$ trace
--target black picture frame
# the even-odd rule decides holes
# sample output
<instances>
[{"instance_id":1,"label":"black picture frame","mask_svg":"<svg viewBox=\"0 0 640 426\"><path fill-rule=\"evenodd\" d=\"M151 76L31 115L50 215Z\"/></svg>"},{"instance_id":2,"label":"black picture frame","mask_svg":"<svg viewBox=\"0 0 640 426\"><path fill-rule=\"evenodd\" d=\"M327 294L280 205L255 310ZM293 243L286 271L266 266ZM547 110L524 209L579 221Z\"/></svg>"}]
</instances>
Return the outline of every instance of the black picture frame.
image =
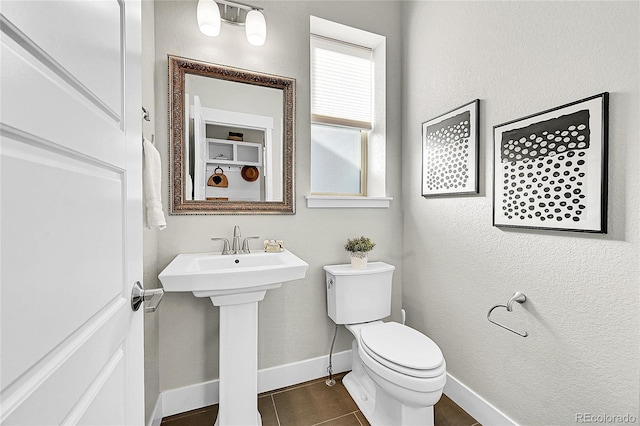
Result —
<instances>
[{"instance_id":1,"label":"black picture frame","mask_svg":"<svg viewBox=\"0 0 640 426\"><path fill-rule=\"evenodd\" d=\"M464 195L473 195L479 193L479 98L422 123L422 197L430 197Z\"/></svg>"},{"instance_id":2,"label":"black picture frame","mask_svg":"<svg viewBox=\"0 0 640 426\"><path fill-rule=\"evenodd\" d=\"M493 225L499 227L536 229L607 234L608 107L609 93L605 92L600 94L501 124L493 126L494 148L493 213Z\"/></svg>"}]
</instances>

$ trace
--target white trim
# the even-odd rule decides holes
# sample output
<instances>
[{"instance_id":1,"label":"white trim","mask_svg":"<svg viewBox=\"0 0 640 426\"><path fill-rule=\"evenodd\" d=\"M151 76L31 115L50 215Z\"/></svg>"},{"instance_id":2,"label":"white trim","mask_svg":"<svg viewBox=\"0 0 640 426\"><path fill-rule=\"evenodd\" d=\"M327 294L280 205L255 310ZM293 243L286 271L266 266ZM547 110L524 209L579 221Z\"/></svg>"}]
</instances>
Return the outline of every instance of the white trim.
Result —
<instances>
[{"instance_id":1,"label":"white trim","mask_svg":"<svg viewBox=\"0 0 640 426\"><path fill-rule=\"evenodd\" d=\"M383 44L386 38L380 35L352 27L324 19L314 16L310 16L310 33L332 39L350 43L355 45L362 46L372 49L376 49Z\"/></svg>"},{"instance_id":2,"label":"white trim","mask_svg":"<svg viewBox=\"0 0 640 426\"><path fill-rule=\"evenodd\" d=\"M150 426L157 426L156 419L158 415L158 407L161 407L161 418L219 403L219 379L206 382L169 390L161 392L152 418ZM258 392L260 393L285 387L316 379L327 375L328 355L261 370L258 371ZM333 355L333 373L348 372L351 368L352 355L350 349Z\"/></svg>"},{"instance_id":3,"label":"white trim","mask_svg":"<svg viewBox=\"0 0 640 426\"><path fill-rule=\"evenodd\" d=\"M454 402L481 424L497 426L515 426L519 425L475 392L447 372L447 382L444 389L444 393Z\"/></svg>"},{"instance_id":4,"label":"white trim","mask_svg":"<svg viewBox=\"0 0 640 426\"><path fill-rule=\"evenodd\" d=\"M274 117L238 112L205 107L201 107L201 111L200 111L202 119L208 123L224 125L231 125L235 127L254 128L259 130L270 129L274 129Z\"/></svg>"},{"instance_id":5,"label":"white trim","mask_svg":"<svg viewBox=\"0 0 640 426\"><path fill-rule=\"evenodd\" d=\"M304 197L307 201L307 207L310 208L389 208L390 204L394 197L373 197L351 196L324 196L308 195Z\"/></svg>"},{"instance_id":6,"label":"white trim","mask_svg":"<svg viewBox=\"0 0 640 426\"><path fill-rule=\"evenodd\" d=\"M160 426L162 419L163 415L162 410L162 394L159 394L155 405L148 422L147 426Z\"/></svg>"}]
</instances>

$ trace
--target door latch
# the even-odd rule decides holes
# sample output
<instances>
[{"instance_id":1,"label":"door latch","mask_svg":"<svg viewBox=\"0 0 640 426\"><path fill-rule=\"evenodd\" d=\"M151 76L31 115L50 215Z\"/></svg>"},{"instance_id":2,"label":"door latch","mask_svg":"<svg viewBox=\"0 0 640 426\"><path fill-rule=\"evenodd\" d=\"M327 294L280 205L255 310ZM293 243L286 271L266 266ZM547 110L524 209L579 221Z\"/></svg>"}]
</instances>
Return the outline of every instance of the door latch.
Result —
<instances>
[{"instance_id":1,"label":"door latch","mask_svg":"<svg viewBox=\"0 0 640 426\"><path fill-rule=\"evenodd\" d=\"M160 288L144 290L140 282L136 281L133 286L131 297L131 307L133 311L138 311L143 302L148 302L147 306L145 306L145 312L155 312L157 309L164 295L164 289Z\"/></svg>"}]
</instances>

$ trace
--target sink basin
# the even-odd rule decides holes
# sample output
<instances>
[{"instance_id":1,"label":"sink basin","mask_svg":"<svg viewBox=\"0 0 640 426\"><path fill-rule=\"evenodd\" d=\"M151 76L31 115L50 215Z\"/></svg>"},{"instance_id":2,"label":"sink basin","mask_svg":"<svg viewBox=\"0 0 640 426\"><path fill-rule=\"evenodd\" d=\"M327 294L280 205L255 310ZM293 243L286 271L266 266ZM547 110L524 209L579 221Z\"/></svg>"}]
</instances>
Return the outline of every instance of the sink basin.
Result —
<instances>
[{"instance_id":1,"label":"sink basin","mask_svg":"<svg viewBox=\"0 0 640 426\"><path fill-rule=\"evenodd\" d=\"M197 297L213 297L256 292L261 293L266 290L279 287L284 282L304 278L308 264L286 249L285 251L277 253L258 252L249 254L225 255L214 253L180 254L158 275L166 292L191 292Z\"/></svg>"}]
</instances>

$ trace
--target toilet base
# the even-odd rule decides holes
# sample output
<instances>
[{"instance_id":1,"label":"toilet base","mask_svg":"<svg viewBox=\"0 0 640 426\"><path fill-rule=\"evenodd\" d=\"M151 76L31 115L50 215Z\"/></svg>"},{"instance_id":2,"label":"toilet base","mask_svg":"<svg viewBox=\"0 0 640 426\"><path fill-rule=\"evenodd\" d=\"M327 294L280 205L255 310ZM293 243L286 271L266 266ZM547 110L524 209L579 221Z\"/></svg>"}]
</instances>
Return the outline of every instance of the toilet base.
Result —
<instances>
[{"instance_id":1,"label":"toilet base","mask_svg":"<svg viewBox=\"0 0 640 426\"><path fill-rule=\"evenodd\" d=\"M342 381L345 387L365 417L372 426L434 426L434 415L433 406L423 407L414 407L403 404L398 400L390 396L383 390L375 384L366 371L358 355L357 343L354 339L352 347L353 354L352 371L343 377Z\"/></svg>"}]
</instances>

